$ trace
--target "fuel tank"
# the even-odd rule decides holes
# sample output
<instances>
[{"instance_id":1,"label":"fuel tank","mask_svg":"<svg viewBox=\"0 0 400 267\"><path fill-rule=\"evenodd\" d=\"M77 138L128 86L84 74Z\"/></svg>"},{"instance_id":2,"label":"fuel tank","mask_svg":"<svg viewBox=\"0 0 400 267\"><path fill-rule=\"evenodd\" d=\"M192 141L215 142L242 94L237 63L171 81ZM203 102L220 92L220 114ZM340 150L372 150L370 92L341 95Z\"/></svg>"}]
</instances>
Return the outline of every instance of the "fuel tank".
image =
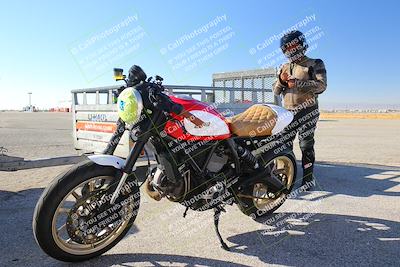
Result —
<instances>
[{"instance_id":1,"label":"fuel tank","mask_svg":"<svg viewBox=\"0 0 400 267\"><path fill-rule=\"evenodd\" d=\"M205 126L198 128L187 119L171 113L173 120L169 120L166 124L164 130L166 133L172 137L180 140L193 141L207 140L207 141L228 139L231 136L230 129L223 115L218 112L215 106L199 101L187 95L175 95L173 96L169 96L172 101L182 105L185 110L189 111L198 118L205 122Z\"/></svg>"}]
</instances>

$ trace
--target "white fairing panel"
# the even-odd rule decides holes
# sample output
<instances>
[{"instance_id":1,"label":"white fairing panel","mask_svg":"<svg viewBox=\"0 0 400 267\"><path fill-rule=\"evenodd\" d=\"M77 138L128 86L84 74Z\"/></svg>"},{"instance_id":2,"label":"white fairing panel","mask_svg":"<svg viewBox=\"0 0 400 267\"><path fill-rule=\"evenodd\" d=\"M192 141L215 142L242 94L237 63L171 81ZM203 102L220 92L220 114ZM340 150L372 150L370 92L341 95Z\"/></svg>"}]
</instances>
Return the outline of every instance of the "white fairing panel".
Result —
<instances>
[{"instance_id":1,"label":"white fairing panel","mask_svg":"<svg viewBox=\"0 0 400 267\"><path fill-rule=\"evenodd\" d=\"M199 110L192 110L191 113L195 116L204 121L206 125L201 128L196 128L195 125L185 118L184 121L184 127L188 133L194 136L216 136L230 134L229 128L225 121L219 117L211 113L205 111Z\"/></svg>"},{"instance_id":2,"label":"white fairing panel","mask_svg":"<svg viewBox=\"0 0 400 267\"><path fill-rule=\"evenodd\" d=\"M291 123L294 117L292 113L288 110L282 107L275 105L269 104L266 106L268 106L273 109L273 110L277 115L277 120L272 132L273 135L278 133L280 132L287 126Z\"/></svg>"},{"instance_id":3,"label":"white fairing panel","mask_svg":"<svg viewBox=\"0 0 400 267\"><path fill-rule=\"evenodd\" d=\"M106 166L112 166L118 169L122 169L125 165L125 160L113 155L93 155L87 157L94 162L99 165Z\"/></svg>"}]
</instances>

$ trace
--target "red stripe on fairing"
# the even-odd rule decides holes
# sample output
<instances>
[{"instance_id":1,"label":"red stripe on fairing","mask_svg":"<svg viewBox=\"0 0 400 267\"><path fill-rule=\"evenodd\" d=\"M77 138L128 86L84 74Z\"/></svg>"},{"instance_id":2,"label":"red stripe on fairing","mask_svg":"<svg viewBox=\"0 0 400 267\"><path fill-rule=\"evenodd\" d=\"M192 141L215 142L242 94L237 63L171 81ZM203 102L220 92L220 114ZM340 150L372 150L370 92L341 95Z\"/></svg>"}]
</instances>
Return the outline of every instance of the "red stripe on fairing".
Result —
<instances>
[{"instance_id":1,"label":"red stripe on fairing","mask_svg":"<svg viewBox=\"0 0 400 267\"><path fill-rule=\"evenodd\" d=\"M212 136L194 136L188 133L185 133L183 123L184 117L171 113L170 115L177 121L170 120L166 124L164 130L167 134L176 139L188 141L205 141L222 140L230 138L231 134L218 135ZM207 112L216 116L226 122L225 117L217 111L214 107L203 102L199 101L195 99L184 99L173 96L169 96L172 101L176 103L181 104L185 110L190 111L198 110Z\"/></svg>"}]
</instances>

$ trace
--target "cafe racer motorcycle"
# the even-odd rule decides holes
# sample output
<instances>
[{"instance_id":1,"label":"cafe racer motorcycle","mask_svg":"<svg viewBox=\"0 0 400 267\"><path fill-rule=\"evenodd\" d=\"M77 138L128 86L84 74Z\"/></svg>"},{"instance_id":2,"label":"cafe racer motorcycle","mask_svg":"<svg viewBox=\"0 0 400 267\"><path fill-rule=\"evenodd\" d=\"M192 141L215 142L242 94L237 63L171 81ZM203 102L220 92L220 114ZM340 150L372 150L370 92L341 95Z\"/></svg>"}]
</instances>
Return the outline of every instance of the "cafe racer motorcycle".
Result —
<instances>
[{"instance_id":1,"label":"cafe racer motorcycle","mask_svg":"<svg viewBox=\"0 0 400 267\"><path fill-rule=\"evenodd\" d=\"M103 154L90 156L55 178L42 194L36 206L33 217L33 229L35 238L40 247L50 256L62 261L82 261L99 255L115 246L126 234L137 217L140 201L140 186L144 186L144 191L157 202L163 198L180 204L186 207L185 215L188 209L196 211L213 210L215 230L223 249L229 249L223 240L218 229L219 217L225 206L236 204L243 213L254 218L269 215L281 206L292 189L296 178L296 165L294 155L290 149L280 145L277 137L293 119L293 115L283 108L275 105L259 104L252 106L245 111L230 118L226 118L212 105L198 101L188 96L165 94L161 76L148 77L139 66L134 65L130 70L127 78L121 69L114 69L115 79L126 81L126 86L121 87L117 102L119 117L116 130ZM135 164L145 147L151 149L157 162L156 166L148 170L147 177L136 177L135 172ZM135 143L126 159L116 157L113 153L123 133L127 128L130 132L130 137Z\"/></svg>"}]
</instances>

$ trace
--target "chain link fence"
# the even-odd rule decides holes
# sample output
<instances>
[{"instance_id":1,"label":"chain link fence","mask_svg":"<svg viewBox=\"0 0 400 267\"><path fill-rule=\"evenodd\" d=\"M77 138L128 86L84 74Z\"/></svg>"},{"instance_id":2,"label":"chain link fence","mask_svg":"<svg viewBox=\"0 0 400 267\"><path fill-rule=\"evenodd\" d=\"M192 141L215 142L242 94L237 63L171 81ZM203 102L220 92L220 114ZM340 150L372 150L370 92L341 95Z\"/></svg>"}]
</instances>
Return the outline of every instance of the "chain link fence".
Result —
<instances>
[{"instance_id":1,"label":"chain link fence","mask_svg":"<svg viewBox=\"0 0 400 267\"><path fill-rule=\"evenodd\" d=\"M271 103L280 104L279 99L274 96L272 90L272 86L276 78L276 71L273 67L268 69L251 70L245 71L229 72L217 73L213 74L213 87L222 87L227 90L221 91L215 91L215 102L226 103L248 104L265 103ZM232 99L230 91L234 91ZM237 88L244 89L242 90L234 90Z\"/></svg>"}]
</instances>

